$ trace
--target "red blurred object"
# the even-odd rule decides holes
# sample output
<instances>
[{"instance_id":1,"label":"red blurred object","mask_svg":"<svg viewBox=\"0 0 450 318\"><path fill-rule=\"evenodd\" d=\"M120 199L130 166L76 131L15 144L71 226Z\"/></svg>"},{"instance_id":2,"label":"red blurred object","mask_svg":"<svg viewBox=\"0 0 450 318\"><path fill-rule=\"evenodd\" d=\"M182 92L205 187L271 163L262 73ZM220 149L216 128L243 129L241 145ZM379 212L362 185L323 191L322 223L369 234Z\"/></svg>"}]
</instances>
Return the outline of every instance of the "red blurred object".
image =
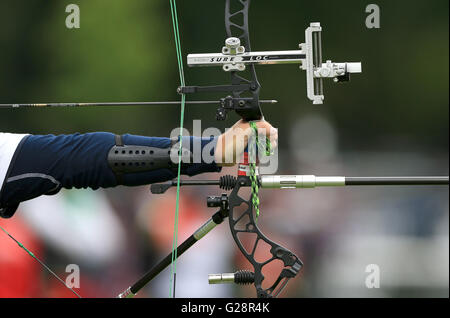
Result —
<instances>
[{"instance_id":1,"label":"red blurred object","mask_svg":"<svg viewBox=\"0 0 450 318\"><path fill-rule=\"evenodd\" d=\"M39 297L42 291L41 282L41 268L39 264L2 231L0 233L0 297L5 298ZM2 222L2 226L18 240L22 243L38 257L42 250L42 244L32 231L17 215L13 220Z\"/></svg>"}]
</instances>

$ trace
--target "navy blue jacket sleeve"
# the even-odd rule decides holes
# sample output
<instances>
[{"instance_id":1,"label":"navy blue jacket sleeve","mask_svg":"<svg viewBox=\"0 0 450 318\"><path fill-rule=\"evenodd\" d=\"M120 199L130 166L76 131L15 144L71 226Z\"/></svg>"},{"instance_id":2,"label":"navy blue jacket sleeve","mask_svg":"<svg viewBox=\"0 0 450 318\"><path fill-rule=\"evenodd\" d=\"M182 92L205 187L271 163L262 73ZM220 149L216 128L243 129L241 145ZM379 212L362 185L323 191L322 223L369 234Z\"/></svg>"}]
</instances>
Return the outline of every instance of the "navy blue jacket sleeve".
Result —
<instances>
[{"instance_id":1,"label":"navy blue jacket sleeve","mask_svg":"<svg viewBox=\"0 0 450 318\"><path fill-rule=\"evenodd\" d=\"M19 203L45 194L49 195L57 193L61 188L90 188L94 189L114 187L118 185L115 174L109 166L107 157L110 150L115 144L115 134L103 132L96 133L61 135L31 135L23 139L14 155L0 192L0 217L12 217ZM176 171L168 169L157 169L157 170L135 173L125 174L122 179L123 186L137 186L170 180L176 177ZM147 137L126 134L122 136L124 144L164 148L170 147L172 142L169 138ZM202 163L190 164L183 168L182 173L188 175L194 175L206 172L219 172L220 168L214 163ZM216 139L208 138L187 137L183 139L183 143L199 141L202 149L211 142L215 143ZM211 147L212 153L216 147Z\"/></svg>"}]
</instances>

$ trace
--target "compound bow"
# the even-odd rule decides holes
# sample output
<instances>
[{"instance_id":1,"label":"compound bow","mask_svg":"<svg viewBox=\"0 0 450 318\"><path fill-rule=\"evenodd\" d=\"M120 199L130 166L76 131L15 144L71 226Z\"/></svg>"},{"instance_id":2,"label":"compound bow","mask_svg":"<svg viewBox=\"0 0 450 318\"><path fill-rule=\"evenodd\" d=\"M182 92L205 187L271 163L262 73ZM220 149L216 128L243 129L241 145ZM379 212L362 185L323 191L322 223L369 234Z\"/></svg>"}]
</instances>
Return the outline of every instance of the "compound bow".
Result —
<instances>
[{"instance_id":1,"label":"compound bow","mask_svg":"<svg viewBox=\"0 0 450 318\"><path fill-rule=\"evenodd\" d=\"M252 156L245 152L243 161L239 166L238 177L230 176L223 176L218 180L180 180L180 174L176 180L151 186L151 193L163 193L172 186L177 186L177 209L175 222L177 224L179 192L180 186L193 185L216 185L225 190L231 190L230 195L212 196L207 198L207 207L220 207L218 211L190 237L177 247L175 238L173 251L135 283L117 297L124 298L132 297L165 268L176 261L177 256L182 254L227 217L232 236L239 249L254 269L252 271L242 270L233 273L209 275L210 284L222 283L255 284L257 298L277 297L291 278L295 277L304 265L295 254L265 236L257 225L256 218L259 212L258 187L275 188L310 188L318 186L379 185L448 184L448 177L361 177L357 178L301 176L257 176L256 164L258 149ZM311 23L305 32L305 43L300 44L300 50L284 51L252 52L250 44L248 19L250 0L225 0L225 23L227 38L221 53L189 54L187 60L189 66L221 66L223 70L231 75L231 85L197 86L185 86L181 58L178 30L174 27L175 31L180 70L181 85L177 90L182 96L183 102L186 94L209 92L227 92L231 94L221 99L216 114L216 120L225 120L229 111L234 111L245 121L251 122L263 119L259 98L260 88L254 65L260 64L301 63L301 69L306 71L307 95L313 104L322 104L324 99L323 90L323 78L331 78L336 82L348 81L351 73L361 73L361 63L334 63L329 60L322 64L321 31L320 23ZM284 265L273 284L263 285L264 280L263 269L270 264L279 260ZM263 260L257 259L255 254L261 245L268 247L267 257ZM172 268L172 296L175 297L175 272ZM250 195L241 194L241 190L250 186L252 190ZM176 10L172 10L173 20L177 21ZM247 70L248 79L239 74ZM249 237L251 241L250 247L244 241ZM256 132L253 140L258 144Z\"/></svg>"}]
</instances>

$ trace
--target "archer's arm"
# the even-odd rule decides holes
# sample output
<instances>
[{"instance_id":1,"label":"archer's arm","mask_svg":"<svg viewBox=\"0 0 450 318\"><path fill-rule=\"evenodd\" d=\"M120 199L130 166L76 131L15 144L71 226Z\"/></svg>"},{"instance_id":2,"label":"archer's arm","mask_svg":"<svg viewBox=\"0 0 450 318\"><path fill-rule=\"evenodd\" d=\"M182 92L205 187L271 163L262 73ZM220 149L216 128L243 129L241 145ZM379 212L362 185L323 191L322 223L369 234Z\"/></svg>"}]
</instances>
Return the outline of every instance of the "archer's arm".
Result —
<instances>
[{"instance_id":1,"label":"archer's arm","mask_svg":"<svg viewBox=\"0 0 450 318\"><path fill-rule=\"evenodd\" d=\"M103 132L96 133L63 135L17 135L16 139L11 137L10 147L3 147L0 139L0 159L7 157L9 168L0 169L0 217L11 217L21 202L45 195L57 194L62 188L90 188L94 189L114 187L119 185L130 186L137 186L170 180L177 177L179 140L164 138L139 136L126 134L121 136ZM183 150L181 173L191 176L207 172L220 172L220 166L234 165L246 147L251 130L248 123L240 120L229 130L217 138L184 137L182 142ZM277 132L269 123L262 120L256 123L260 133L270 138L272 145L276 146ZM9 149L6 155L2 154L2 149ZM0 165L8 165L5 161L0 160ZM2 177L2 170L7 172Z\"/></svg>"},{"instance_id":2,"label":"archer's arm","mask_svg":"<svg viewBox=\"0 0 450 318\"><path fill-rule=\"evenodd\" d=\"M62 188L70 189L75 188L90 188L94 189L114 187L119 185L132 186L143 185L170 180L176 177L178 166L177 155L179 147L178 140L172 140L168 138L146 137L127 134L120 136L109 133L97 132L97 133L62 135L23 135L12 156L4 178L0 193L0 217L11 217L21 202L35 198L41 195L49 195L56 194ZM219 172L220 168L215 164L214 155L217 139L211 138L183 137L183 146L185 155L181 168L181 173L190 176L206 172ZM192 156L193 151L209 154L210 160L205 161L203 156ZM176 151L171 152L172 146Z\"/></svg>"}]
</instances>

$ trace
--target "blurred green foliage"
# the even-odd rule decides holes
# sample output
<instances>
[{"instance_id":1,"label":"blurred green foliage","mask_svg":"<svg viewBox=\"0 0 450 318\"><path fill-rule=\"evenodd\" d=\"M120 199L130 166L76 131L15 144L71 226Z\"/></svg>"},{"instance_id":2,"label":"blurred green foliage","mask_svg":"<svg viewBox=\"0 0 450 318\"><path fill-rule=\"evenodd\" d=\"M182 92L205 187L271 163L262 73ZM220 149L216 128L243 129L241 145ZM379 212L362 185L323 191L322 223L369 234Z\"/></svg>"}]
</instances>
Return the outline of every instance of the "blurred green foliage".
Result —
<instances>
[{"instance_id":1,"label":"blurred green foliage","mask_svg":"<svg viewBox=\"0 0 450 318\"><path fill-rule=\"evenodd\" d=\"M340 133L343 149L368 149L388 147L392 139L400 136L418 150L433 149L448 152L449 67L448 22L449 1L445 0L421 1L376 1L381 10L381 29L367 29L365 8L370 2L353 0L345 1L270 1L254 0L251 7L250 32L253 50L281 50L296 49L298 44L304 41L304 31L310 22L320 21L323 27L323 42L324 58L336 61L363 61L363 74L355 75L349 84L339 85L329 82L325 86L326 103L321 106L312 106L306 98L305 75L296 65L262 66L256 69L263 88L261 98L280 100L276 107L268 105L264 107L265 117L280 129L281 146L285 142L282 137L299 117L315 112L328 118ZM27 102L58 102L176 100L180 97L175 92L179 81L168 1L156 0L1 0L0 5L0 103ZM148 107L35 109L0 109L0 130L6 132L26 132L35 134L103 131L166 137L179 121L179 109L175 106ZM198 0L178 1L183 54L214 52L221 50L225 36L223 17L224 1ZM201 118L204 128L212 126L223 128L232 124L234 116L224 123L214 121L215 106L189 106L186 113L186 127L192 126L192 120ZM220 83L228 83L229 77L218 69L190 69L185 65L187 83L193 85ZM71 31L65 27L65 7L71 3L79 4L81 11L81 29ZM223 97L206 95L187 98L208 99Z\"/></svg>"}]
</instances>

